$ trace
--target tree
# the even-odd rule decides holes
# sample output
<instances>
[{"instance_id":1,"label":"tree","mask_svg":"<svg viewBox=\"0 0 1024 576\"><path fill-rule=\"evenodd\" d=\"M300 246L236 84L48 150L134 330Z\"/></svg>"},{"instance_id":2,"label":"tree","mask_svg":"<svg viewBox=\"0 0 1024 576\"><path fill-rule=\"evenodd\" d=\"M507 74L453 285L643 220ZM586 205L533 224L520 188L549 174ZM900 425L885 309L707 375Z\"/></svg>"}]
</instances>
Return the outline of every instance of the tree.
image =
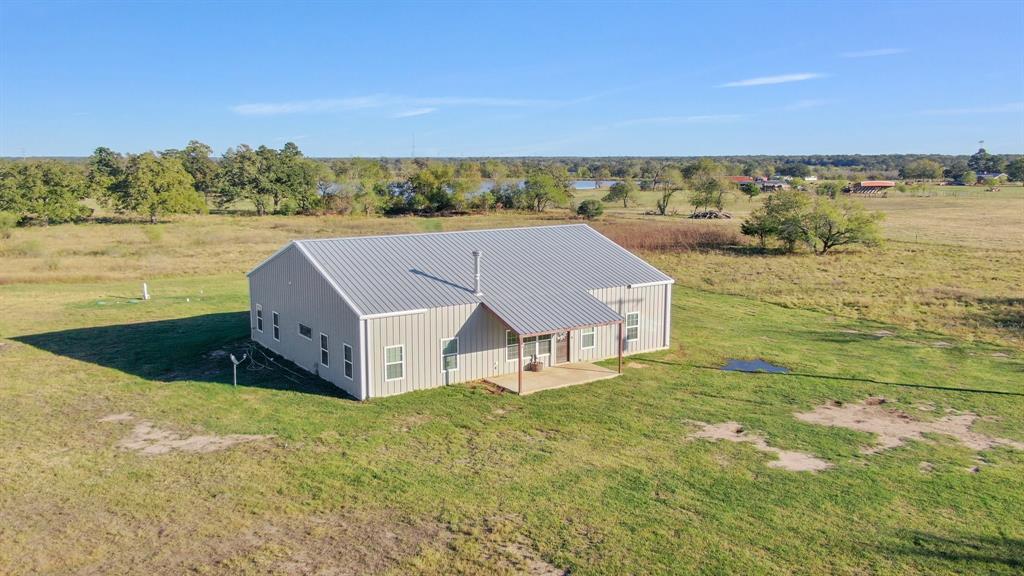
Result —
<instances>
[{"instance_id":1,"label":"tree","mask_svg":"<svg viewBox=\"0 0 1024 576\"><path fill-rule=\"evenodd\" d=\"M753 198L761 194L762 190L760 185L755 182L744 182L740 187L741 192L749 198L747 199L753 201Z\"/></svg>"},{"instance_id":2,"label":"tree","mask_svg":"<svg viewBox=\"0 0 1024 576\"><path fill-rule=\"evenodd\" d=\"M1008 178L1012 181L1024 182L1024 157L1018 157L1007 164L1006 171Z\"/></svg>"},{"instance_id":3,"label":"tree","mask_svg":"<svg viewBox=\"0 0 1024 576\"><path fill-rule=\"evenodd\" d=\"M681 171L677 168L673 167L668 167L662 173L658 186L661 192L660 196L656 203L656 206L659 214L663 215L667 214L670 201L674 194L683 188L685 181Z\"/></svg>"},{"instance_id":4,"label":"tree","mask_svg":"<svg viewBox=\"0 0 1024 576\"><path fill-rule=\"evenodd\" d=\"M88 196L89 186L79 167L55 160L23 160L0 165L0 211L16 214L20 223L35 221L48 224L77 221L89 215L91 210L80 203Z\"/></svg>"},{"instance_id":5,"label":"tree","mask_svg":"<svg viewBox=\"0 0 1024 576\"><path fill-rule=\"evenodd\" d=\"M724 209L725 195L732 190L732 183L725 177L723 167L712 160L703 158L684 167L683 174L687 181L691 190L690 195L690 202L695 212L699 208L706 211L710 206L720 210Z\"/></svg>"},{"instance_id":6,"label":"tree","mask_svg":"<svg viewBox=\"0 0 1024 576\"><path fill-rule=\"evenodd\" d=\"M918 159L907 164L900 169L900 178L904 179L933 180L941 178L943 174L943 166L939 163L933 160L925 159Z\"/></svg>"},{"instance_id":7,"label":"tree","mask_svg":"<svg viewBox=\"0 0 1024 576\"><path fill-rule=\"evenodd\" d=\"M963 185L973 185L977 183L977 174L972 170L968 170L963 173L957 178L957 182Z\"/></svg>"},{"instance_id":8,"label":"tree","mask_svg":"<svg viewBox=\"0 0 1024 576\"><path fill-rule=\"evenodd\" d=\"M229 148L222 157L219 187L221 194L220 200L222 205L242 200L251 202L255 208L259 217L265 215L273 201L273 193L266 179L261 166L261 159L254 150L247 145L243 144L236 149Z\"/></svg>"},{"instance_id":9,"label":"tree","mask_svg":"<svg viewBox=\"0 0 1024 576\"><path fill-rule=\"evenodd\" d=\"M536 170L528 176L520 190L523 205L534 211L542 212L550 205L564 204L569 198L565 185L559 181L549 172L545 170Z\"/></svg>"},{"instance_id":10,"label":"tree","mask_svg":"<svg viewBox=\"0 0 1024 576\"><path fill-rule=\"evenodd\" d=\"M599 200L592 199L582 201L577 209L577 214L589 220L592 220L601 216L604 210L603 205Z\"/></svg>"},{"instance_id":11,"label":"tree","mask_svg":"<svg viewBox=\"0 0 1024 576\"><path fill-rule=\"evenodd\" d=\"M806 164L793 162L788 162L777 168L777 173L783 176L785 176L805 178L811 174L811 170Z\"/></svg>"},{"instance_id":12,"label":"tree","mask_svg":"<svg viewBox=\"0 0 1024 576\"><path fill-rule=\"evenodd\" d=\"M147 215L151 223L156 223L159 215L175 213L200 213L206 210L205 200L194 188L194 182L178 158L171 156L161 158L150 152L137 155L130 155L122 177L112 188L111 199L118 211L132 212Z\"/></svg>"},{"instance_id":13,"label":"tree","mask_svg":"<svg viewBox=\"0 0 1024 576\"><path fill-rule=\"evenodd\" d=\"M89 194L97 200L103 200L110 191L110 187L121 177L125 164L125 160L123 156L106 147L97 147L89 160L86 178Z\"/></svg>"},{"instance_id":14,"label":"tree","mask_svg":"<svg viewBox=\"0 0 1024 576\"><path fill-rule=\"evenodd\" d=\"M820 196L826 196L834 200L839 197L847 186L845 181L832 180L828 181L821 181L815 188L816 194Z\"/></svg>"},{"instance_id":15,"label":"tree","mask_svg":"<svg viewBox=\"0 0 1024 576\"><path fill-rule=\"evenodd\" d=\"M757 237L762 248L766 247L766 239L777 238L782 242L786 252L792 252L798 243L807 239L807 233L804 224L804 216L811 199L806 193L790 189L778 191L766 197L762 206L755 210L751 214L741 225L741 232L745 235Z\"/></svg>"},{"instance_id":16,"label":"tree","mask_svg":"<svg viewBox=\"0 0 1024 576\"><path fill-rule=\"evenodd\" d=\"M211 147L196 140L191 140L179 154L183 166L193 179L193 185L196 191L203 195L208 204L211 196L218 191L217 181L219 166L211 157L213 151Z\"/></svg>"},{"instance_id":17,"label":"tree","mask_svg":"<svg viewBox=\"0 0 1024 576\"><path fill-rule=\"evenodd\" d=\"M625 180L617 182L610 187L609 192L601 199L605 202L613 202L622 201L624 208L628 206L631 202L635 203L638 190L636 183L630 178L626 178Z\"/></svg>"},{"instance_id":18,"label":"tree","mask_svg":"<svg viewBox=\"0 0 1024 576\"><path fill-rule=\"evenodd\" d=\"M807 238L815 252L822 255L837 246L853 244L876 245L881 241L879 223L885 215L880 212L869 212L859 203L849 200L826 200L819 197L805 218Z\"/></svg>"},{"instance_id":19,"label":"tree","mask_svg":"<svg viewBox=\"0 0 1024 576\"><path fill-rule=\"evenodd\" d=\"M968 168L976 173L1001 173L1005 167L1005 162L1001 157L990 154L982 147L977 152L970 157L967 163Z\"/></svg>"},{"instance_id":20,"label":"tree","mask_svg":"<svg viewBox=\"0 0 1024 576\"><path fill-rule=\"evenodd\" d=\"M456 207L452 193L456 181L455 169L451 164L440 162L430 162L426 167L407 179L409 188L407 208L416 211L436 212L448 210Z\"/></svg>"},{"instance_id":21,"label":"tree","mask_svg":"<svg viewBox=\"0 0 1024 576\"><path fill-rule=\"evenodd\" d=\"M958 181L964 173L965 173L970 169L964 160L957 159L947 165L943 172L943 176L949 180Z\"/></svg>"}]
</instances>

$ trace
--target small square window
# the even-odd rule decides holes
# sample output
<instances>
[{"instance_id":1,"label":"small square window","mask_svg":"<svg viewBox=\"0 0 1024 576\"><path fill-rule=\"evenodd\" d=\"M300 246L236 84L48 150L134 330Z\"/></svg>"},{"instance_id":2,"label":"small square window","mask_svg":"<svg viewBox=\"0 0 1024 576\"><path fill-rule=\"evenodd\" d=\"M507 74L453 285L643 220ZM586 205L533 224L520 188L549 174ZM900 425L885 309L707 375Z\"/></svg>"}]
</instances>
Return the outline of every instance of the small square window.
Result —
<instances>
[{"instance_id":1,"label":"small square window","mask_svg":"<svg viewBox=\"0 0 1024 576\"><path fill-rule=\"evenodd\" d=\"M442 368L442 372L454 371L458 370L458 363L459 343L456 337L451 339L442 339L441 344L442 350L441 354Z\"/></svg>"},{"instance_id":2,"label":"small square window","mask_svg":"<svg viewBox=\"0 0 1024 576\"><path fill-rule=\"evenodd\" d=\"M586 350L595 348L596 339L595 334L595 328L591 327L586 329L581 330L581 348Z\"/></svg>"},{"instance_id":3,"label":"small square window","mask_svg":"<svg viewBox=\"0 0 1024 576\"><path fill-rule=\"evenodd\" d=\"M312 329L304 324L298 323L298 333L305 338L312 341Z\"/></svg>"}]
</instances>

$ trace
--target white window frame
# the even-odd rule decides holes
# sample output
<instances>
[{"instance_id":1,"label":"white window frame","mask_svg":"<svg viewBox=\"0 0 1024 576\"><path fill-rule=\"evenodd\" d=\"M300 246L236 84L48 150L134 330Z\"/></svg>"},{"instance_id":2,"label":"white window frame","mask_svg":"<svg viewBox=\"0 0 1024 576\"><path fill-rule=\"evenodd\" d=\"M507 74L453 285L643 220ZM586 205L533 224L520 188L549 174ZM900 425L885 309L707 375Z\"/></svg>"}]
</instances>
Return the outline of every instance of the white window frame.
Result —
<instances>
[{"instance_id":1,"label":"white window frame","mask_svg":"<svg viewBox=\"0 0 1024 576\"><path fill-rule=\"evenodd\" d=\"M385 382L390 382L404 379L405 367L405 360L404 345L393 345L384 347L384 370ZM394 378L387 378L389 365L399 364L401 367L401 376ZM388 362L388 351L395 348L401 349L401 360L398 362Z\"/></svg>"},{"instance_id":2,"label":"white window frame","mask_svg":"<svg viewBox=\"0 0 1024 576\"><path fill-rule=\"evenodd\" d=\"M625 342L631 342L639 340L640 324L640 312L631 312L626 315L626 318L624 327L625 329ZM636 325L631 327L629 324L629 318L636 316ZM631 328L635 328L636 334L630 339L629 332Z\"/></svg>"},{"instance_id":3,"label":"white window frame","mask_svg":"<svg viewBox=\"0 0 1024 576\"><path fill-rule=\"evenodd\" d=\"M312 342L312 337L313 331L311 327L300 322L297 322L297 333L302 337ZM309 329L310 335L308 336L302 333L302 327L305 327Z\"/></svg>"},{"instance_id":4,"label":"white window frame","mask_svg":"<svg viewBox=\"0 0 1024 576\"><path fill-rule=\"evenodd\" d=\"M275 341L280 341L279 313L275 311L272 311L272 336Z\"/></svg>"},{"instance_id":5,"label":"white window frame","mask_svg":"<svg viewBox=\"0 0 1024 576\"><path fill-rule=\"evenodd\" d=\"M451 338L441 338L441 373L454 372L459 371L459 357L460 353L459 344L459 337L453 337ZM456 346L456 352L453 354L445 354L445 346L446 342L451 342L454 341ZM455 367L450 369L445 369L445 358L448 356L454 356L455 360Z\"/></svg>"},{"instance_id":6,"label":"white window frame","mask_svg":"<svg viewBox=\"0 0 1024 576\"><path fill-rule=\"evenodd\" d=\"M326 367L329 367L330 356L329 345L329 338L325 333L320 333L320 364ZM326 353L328 362L324 362L324 357Z\"/></svg>"},{"instance_id":7,"label":"white window frame","mask_svg":"<svg viewBox=\"0 0 1024 576\"><path fill-rule=\"evenodd\" d=\"M544 334L542 335L523 337L523 358L524 362L529 360L531 356L526 352L527 344L534 342L538 343L543 338L549 342L549 349L547 353L533 355L538 359L546 357L550 357L553 346L553 339L551 334ZM506 362L518 361L518 339L515 345L517 348L515 355L509 356L508 349L513 344L507 344L509 335L513 332L510 330L506 330ZM535 346L535 350L539 350L539 346Z\"/></svg>"},{"instance_id":8,"label":"white window frame","mask_svg":"<svg viewBox=\"0 0 1024 576\"><path fill-rule=\"evenodd\" d=\"M591 350L596 348L596 327L588 327L580 330L580 336L581 350ZM591 338L591 342L589 346L584 345L585 340L588 336Z\"/></svg>"},{"instance_id":9,"label":"white window frame","mask_svg":"<svg viewBox=\"0 0 1024 576\"><path fill-rule=\"evenodd\" d=\"M354 357L352 348L348 343L343 343L343 374L347 379L352 380L354 379L354 368L353 359Z\"/></svg>"},{"instance_id":10,"label":"white window frame","mask_svg":"<svg viewBox=\"0 0 1024 576\"><path fill-rule=\"evenodd\" d=\"M256 304L256 328L258 332L263 333L263 309L261 304Z\"/></svg>"}]
</instances>

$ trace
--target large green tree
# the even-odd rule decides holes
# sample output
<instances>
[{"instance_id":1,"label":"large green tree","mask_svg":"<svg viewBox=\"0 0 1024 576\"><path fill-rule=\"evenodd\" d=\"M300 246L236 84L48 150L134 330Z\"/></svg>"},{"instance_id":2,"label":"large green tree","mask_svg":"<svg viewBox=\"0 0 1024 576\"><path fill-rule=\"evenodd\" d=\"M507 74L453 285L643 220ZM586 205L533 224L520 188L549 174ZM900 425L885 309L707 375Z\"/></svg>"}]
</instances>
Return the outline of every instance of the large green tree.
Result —
<instances>
[{"instance_id":1,"label":"large green tree","mask_svg":"<svg viewBox=\"0 0 1024 576\"><path fill-rule=\"evenodd\" d=\"M990 154L984 148L980 148L977 152L970 157L967 163L968 168L976 173L999 173L1003 171L1005 167L1005 161L1001 157Z\"/></svg>"},{"instance_id":2,"label":"large green tree","mask_svg":"<svg viewBox=\"0 0 1024 576\"><path fill-rule=\"evenodd\" d=\"M778 191L767 196L761 206L753 211L741 225L741 232L745 235L757 237L762 248L766 247L767 239L776 238L781 242L786 252L793 252L798 244L807 240L807 232L805 224L805 214L811 201L809 195L797 190L789 189Z\"/></svg>"},{"instance_id":3,"label":"large green tree","mask_svg":"<svg viewBox=\"0 0 1024 576\"><path fill-rule=\"evenodd\" d=\"M1015 159L1008 163L1006 169L1007 175L1011 181L1024 182L1024 156Z\"/></svg>"},{"instance_id":4,"label":"large green tree","mask_svg":"<svg viewBox=\"0 0 1024 576\"><path fill-rule=\"evenodd\" d=\"M80 167L64 162L53 160L21 160L0 164L0 212L14 213L21 222L60 223L79 220L89 215L92 211L81 203L88 195L89 187Z\"/></svg>"},{"instance_id":5,"label":"large green tree","mask_svg":"<svg viewBox=\"0 0 1024 576\"><path fill-rule=\"evenodd\" d=\"M804 218L808 240L816 253L824 254L834 247L852 244L876 245L881 242L879 223L884 217L884 213L868 211L862 204L848 199L832 200L817 198L810 211Z\"/></svg>"},{"instance_id":6,"label":"large green tree","mask_svg":"<svg viewBox=\"0 0 1024 576\"><path fill-rule=\"evenodd\" d=\"M943 166L939 163L933 160L925 159L918 159L907 164L900 169L900 177L904 179L933 180L941 178L943 174Z\"/></svg>"},{"instance_id":7,"label":"large green tree","mask_svg":"<svg viewBox=\"0 0 1024 576\"><path fill-rule=\"evenodd\" d=\"M560 205L566 203L569 199L565 184L559 180L549 172L545 170L538 170L529 175L520 189L523 205L534 211L540 212L552 205Z\"/></svg>"},{"instance_id":8,"label":"large green tree","mask_svg":"<svg viewBox=\"0 0 1024 576\"><path fill-rule=\"evenodd\" d=\"M156 223L160 215L178 213L199 213L207 211L205 201L193 186L193 180L178 158L173 156L161 157L151 152L136 155L130 155L121 179L112 186L110 199L117 210L148 216L150 222Z\"/></svg>"},{"instance_id":9,"label":"large green tree","mask_svg":"<svg viewBox=\"0 0 1024 576\"><path fill-rule=\"evenodd\" d=\"M626 179L615 183L610 187L609 192L601 199L605 202L616 202L621 201L624 208L629 206L630 203L636 203L639 190L636 184L632 178L626 178Z\"/></svg>"},{"instance_id":10,"label":"large green tree","mask_svg":"<svg viewBox=\"0 0 1024 576\"><path fill-rule=\"evenodd\" d=\"M706 157L685 166L682 172L690 189L690 203L696 212L698 209L706 210L712 207L718 210L723 210L726 196L733 190L733 184L726 178L724 168L716 162Z\"/></svg>"}]
</instances>

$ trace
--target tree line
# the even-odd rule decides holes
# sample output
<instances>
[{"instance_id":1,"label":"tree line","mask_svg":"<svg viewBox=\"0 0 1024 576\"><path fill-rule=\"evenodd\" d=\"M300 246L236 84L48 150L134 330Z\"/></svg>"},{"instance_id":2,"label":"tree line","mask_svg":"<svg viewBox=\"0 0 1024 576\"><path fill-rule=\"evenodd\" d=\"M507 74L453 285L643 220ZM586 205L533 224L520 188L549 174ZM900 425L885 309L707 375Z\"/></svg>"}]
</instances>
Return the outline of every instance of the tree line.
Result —
<instances>
[{"instance_id":1,"label":"tree line","mask_svg":"<svg viewBox=\"0 0 1024 576\"><path fill-rule=\"evenodd\" d=\"M554 206L573 207L573 179L594 179L614 182L603 201L634 204L639 191L655 191L657 212L664 215L677 211L675 198L685 190L693 210L722 210L726 197L737 189L727 175L790 176L799 188L812 172L827 177L828 171L870 166L897 170L904 179L950 178L967 184L976 174L1006 171L1012 180L1024 180L1024 157L991 155L983 149L971 156L815 156L793 157L765 156L710 158L583 158L371 159L359 158L315 159L306 157L293 142L279 149L238 145L215 157L211 146L192 140L184 148L126 155L101 146L84 162L52 159L0 160L0 212L14 214L20 223L57 223L81 220L93 213L85 199L119 212L156 220L165 214L206 212L211 209L249 208L259 214L363 213L370 214L432 213L505 209L543 211ZM814 185L817 190L835 199L845 180L832 172L831 180ZM761 193L759 186L745 185L741 190L751 197ZM600 210L591 202L585 210L588 216Z\"/></svg>"}]
</instances>

